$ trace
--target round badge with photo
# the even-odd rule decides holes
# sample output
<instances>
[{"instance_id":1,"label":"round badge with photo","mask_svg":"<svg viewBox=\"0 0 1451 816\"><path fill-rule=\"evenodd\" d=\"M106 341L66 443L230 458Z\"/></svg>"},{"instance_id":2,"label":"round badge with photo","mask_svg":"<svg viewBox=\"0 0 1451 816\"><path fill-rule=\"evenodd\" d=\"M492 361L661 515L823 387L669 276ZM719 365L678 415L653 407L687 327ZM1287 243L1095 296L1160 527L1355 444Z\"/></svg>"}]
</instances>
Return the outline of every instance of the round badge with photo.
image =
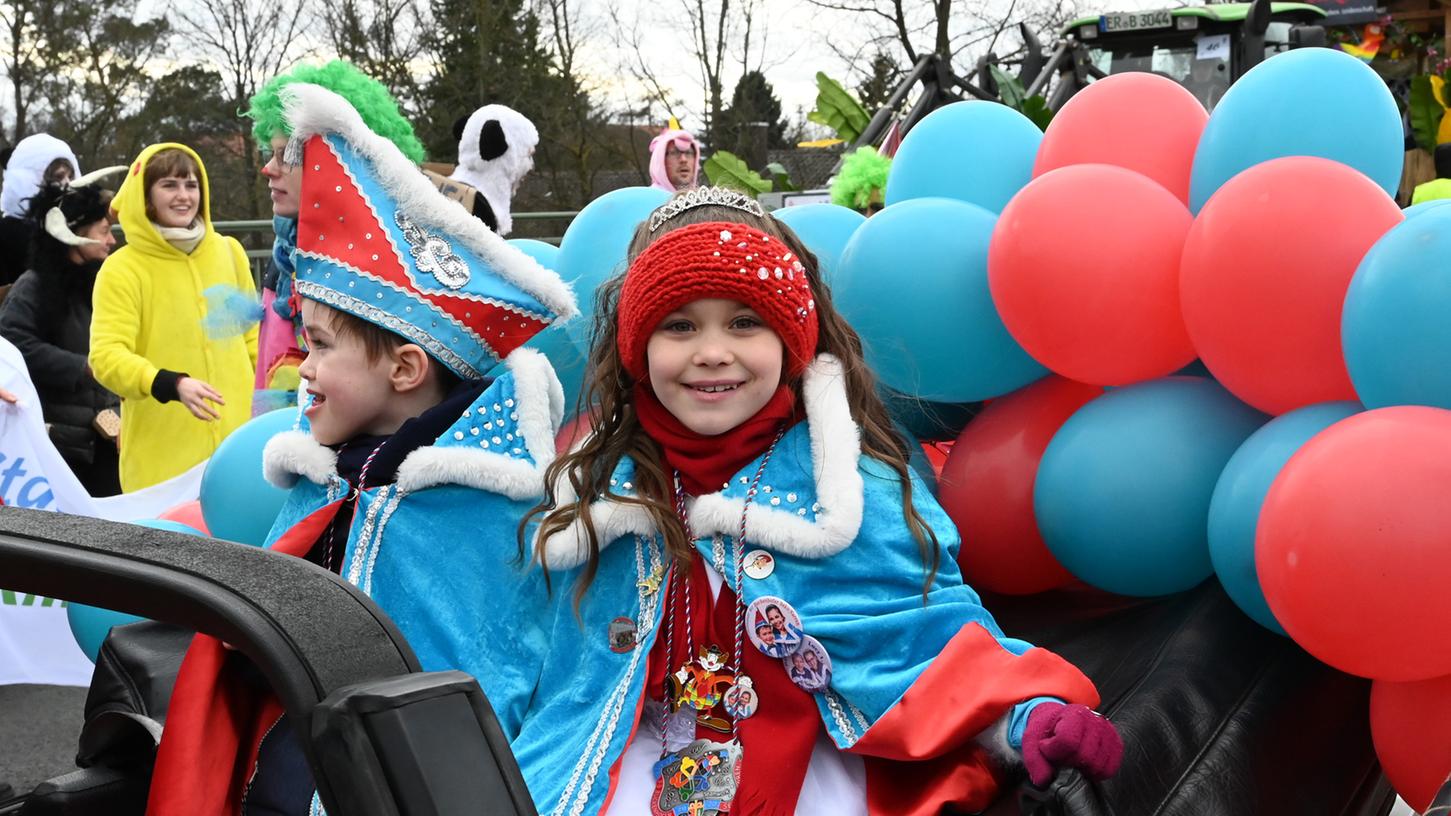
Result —
<instances>
[{"instance_id":1,"label":"round badge with photo","mask_svg":"<svg viewBox=\"0 0 1451 816\"><path fill-rule=\"evenodd\" d=\"M757 549L746 554L743 561L743 570L745 575L756 580L762 580L768 577L774 572L775 560L771 553L761 549Z\"/></svg>"},{"instance_id":2,"label":"round badge with photo","mask_svg":"<svg viewBox=\"0 0 1451 816\"><path fill-rule=\"evenodd\" d=\"M819 641L807 635L798 650L793 654L782 659L791 681L805 692L812 693L824 692L830 685L832 672L832 662L825 649Z\"/></svg>"},{"instance_id":3,"label":"round badge with photo","mask_svg":"<svg viewBox=\"0 0 1451 816\"><path fill-rule=\"evenodd\" d=\"M775 596L762 596L751 603L746 612L746 627L748 637L758 650L769 657L782 658L796 653L805 635L799 615L790 604Z\"/></svg>"},{"instance_id":4,"label":"round badge with photo","mask_svg":"<svg viewBox=\"0 0 1451 816\"><path fill-rule=\"evenodd\" d=\"M636 645L637 627L634 619L627 617L618 617L610 622L607 632L608 641L611 651L622 654L632 651Z\"/></svg>"}]
</instances>

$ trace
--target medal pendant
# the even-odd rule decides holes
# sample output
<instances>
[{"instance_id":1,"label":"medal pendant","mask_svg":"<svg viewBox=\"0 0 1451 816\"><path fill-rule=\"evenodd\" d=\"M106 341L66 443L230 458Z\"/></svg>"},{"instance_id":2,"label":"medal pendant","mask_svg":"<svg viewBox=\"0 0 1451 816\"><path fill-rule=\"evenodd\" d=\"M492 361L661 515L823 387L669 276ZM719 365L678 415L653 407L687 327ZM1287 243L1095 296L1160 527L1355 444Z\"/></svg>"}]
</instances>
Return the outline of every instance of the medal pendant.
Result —
<instances>
[{"instance_id":1,"label":"medal pendant","mask_svg":"<svg viewBox=\"0 0 1451 816\"><path fill-rule=\"evenodd\" d=\"M656 785L651 800L651 816L718 816L730 813L733 799L739 786L741 747L735 740L720 742L702 739L690 743L682 750L665 754L655 765Z\"/></svg>"},{"instance_id":2,"label":"medal pendant","mask_svg":"<svg viewBox=\"0 0 1451 816\"><path fill-rule=\"evenodd\" d=\"M704 714L721 702L724 689L732 685L734 678L729 672L721 671L724 667L724 656L719 647L709 646L701 649L699 659L683 665L671 678L677 682L668 685L675 710L685 705Z\"/></svg>"},{"instance_id":3,"label":"medal pendant","mask_svg":"<svg viewBox=\"0 0 1451 816\"><path fill-rule=\"evenodd\" d=\"M759 706L759 697L754 690L751 678L743 674L737 676L734 683L726 691L723 697L723 704L726 711L737 722L747 719L756 713Z\"/></svg>"}]
</instances>

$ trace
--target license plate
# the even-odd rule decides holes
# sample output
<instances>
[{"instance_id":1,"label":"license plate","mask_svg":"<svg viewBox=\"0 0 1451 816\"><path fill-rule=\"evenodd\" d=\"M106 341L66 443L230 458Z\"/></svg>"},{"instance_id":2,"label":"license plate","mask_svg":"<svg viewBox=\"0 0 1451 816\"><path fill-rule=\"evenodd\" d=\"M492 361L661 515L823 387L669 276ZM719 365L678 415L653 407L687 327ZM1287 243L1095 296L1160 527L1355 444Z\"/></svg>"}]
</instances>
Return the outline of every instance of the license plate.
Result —
<instances>
[{"instance_id":1,"label":"license plate","mask_svg":"<svg viewBox=\"0 0 1451 816\"><path fill-rule=\"evenodd\" d=\"M1141 30L1172 27L1173 21L1170 10L1166 9L1132 12L1118 12L1101 15L1099 26L1100 30L1106 33Z\"/></svg>"}]
</instances>

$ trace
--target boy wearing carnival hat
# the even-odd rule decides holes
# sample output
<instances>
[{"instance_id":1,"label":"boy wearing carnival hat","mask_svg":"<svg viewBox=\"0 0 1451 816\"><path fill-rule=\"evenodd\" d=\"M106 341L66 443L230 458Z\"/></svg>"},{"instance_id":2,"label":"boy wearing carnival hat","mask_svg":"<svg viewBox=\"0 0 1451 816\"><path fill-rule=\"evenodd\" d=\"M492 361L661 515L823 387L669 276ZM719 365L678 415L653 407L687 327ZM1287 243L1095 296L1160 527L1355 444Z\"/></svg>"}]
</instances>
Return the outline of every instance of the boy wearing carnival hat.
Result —
<instances>
[{"instance_id":1,"label":"boy wearing carnival hat","mask_svg":"<svg viewBox=\"0 0 1451 816\"><path fill-rule=\"evenodd\" d=\"M559 383L542 355L519 346L539 330L576 312L568 286L435 190L394 144L372 133L345 100L320 86L297 83L282 89L292 140L286 149L303 167L295 279L309 342L297 428L272 439L263 455L267 477L291 493L269 536L269 546L336 571L379 603L405 634L425 670L461 669L477 677L508 737L516 735L546 647L536 612L546 602L542 581L513 566L517 522L541 495L564 402ZM247 681L246 659L209 636L197 636L178 679L153 781L148 813L308 813L315 805L311 776L276 700ZM217 752L237 757L222 774L196 773ZM483 375L502 359L509 372L490 383Z\"/></svg>"}]
</instances>

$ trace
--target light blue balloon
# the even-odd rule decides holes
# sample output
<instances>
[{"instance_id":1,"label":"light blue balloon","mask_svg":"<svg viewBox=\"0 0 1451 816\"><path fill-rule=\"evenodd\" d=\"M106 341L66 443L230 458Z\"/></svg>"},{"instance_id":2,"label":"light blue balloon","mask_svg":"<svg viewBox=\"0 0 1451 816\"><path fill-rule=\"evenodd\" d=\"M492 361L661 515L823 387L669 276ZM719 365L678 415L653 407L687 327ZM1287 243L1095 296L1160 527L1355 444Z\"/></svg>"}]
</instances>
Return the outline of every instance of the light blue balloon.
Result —
<instances>
[{"instance_id":1,"label":"light blue balloon","mask_svg":"<svg viewBox=\"0 0 1451 816\"><path fill-rule=\"evenodd\" d=\"M564 394L566 415L573 412L582 388L587 365L584 355L569 336L566 325L550 326L532 337L524 345L539 351L546 356L560 381ZM507 363L501 362L487 375L495 379L508 371Z\"/></svg>"},{"instance_id":2,"label":"light blue balloon","mask_svg":"<svg viewBox=\"0 0 1451 816\"><path fill-rule=\"evenodd\" d=\"M660 189L645 187L630 187L611 191L591 202L575 216L563 236L554 270L566 281L572 284L581 315L565 324L570 339L587 355L592 328L595 291L600 284L625 270L628 247L639 224L670 198L670 194Z\"/></svg>"},{"instance_id":3,"label":"light blue balloon","mask_svg":"<svg viewBox=\"0 0 1451 816\"><path fill-rule=\"evenodd\" d=\"M1451 265L1451 208L1437 208L1396 226L1374 244L1364 256L1348 288L1342 312L1341 339L1348 372L1360 400L1368 409L1397 405L1425 405L1451 409Z\"/></svg>"},{"instance_id":4,"label":"light blue balloon","mask_svg":"<svg viewBox=\"0 0 1451 816\"><path fill-rule=\"evenodd\" d=\"M929 114L908 131L892 162L884 197L888 207L901 201L927 197L948 197L977 205L999 214L1011 198L1031 180L1037 152L1043 137L1042 131L1021 113L1005 105L982 101L965 101L947 105Z\"/></svg>"},{"instance_id":5,"label":"light blue balloon","mask_svg":"<svg viewBox=\"0 0 1451 816\"><path fill-rule=\"evenodd\" d=\"M273 411L254 418L231 433L213 453L202 476L199 499L204 520L212 537L255 546L262 546L286 498L288 492L269 483L263 475L263 448L274 435L292 429L297 416L296 410L291 408Z\"/></svg>"},{"instance_id":6,"label":"light blue balloon","mask_svg":"<svg viewBox=\"0 0 1451 816\"><path fill-rule=\"evenodd\" d=\"M835 272L839 268L842 251L856 229L867 220L864 215L848 208L833 204L822 203L788 207L776 210L772 214L777 220L791 228L818 260L822 277L830 285L834 280Z\"/></svg>"},{"instance_id":7,"label":"light blue balloon","mask_svg":"<svg viewBox=\"0 0 1451 816\"><path fill-rule=\"evenodd\" d=\"M1327 402L1304 407L1279 416L1255 431L1230 458L1216 484L1209 508L1208 523L1208 544L1214 570L1229 596L1247 615L1270 630L1282 635L1287 634L1271 612L1258 581L1255 559L1255 538L1260 510L1273 481L1293 454L1316 434L1335 423L1362 410L1359 404L1351 402Z\"/></svg>"},{"instance_id":8,"label":"light blue balloon","mask_svg":"<svg viewBox=\"0 0 1451 816\"><path fill-rule=\"evenodd\" d=\"M72 603L67 605L67 615L69 627L81 651L94 663L97 659L100 647L111 628L138 622L146 619L134 615ZM151 519L133 522L139 526L199 536L204 534L185 524L169 520Z\"/></svg>"},{"instance_id":9,"label":"light blue balloon","mask_svg":"<svg viewBox=\"0 0 1451 816\"><path fill-rule=\"evenodd\" d=\"M1403 217L1408 220L1425 214L1446 205L1451 205L1451 199L1434 199L1413 205L1403 210L1402 213Z\"/></svg>"},{"instance_id":10,"label":"light blue balloon","mask_svg":"<svg viewBox=\"0 0 1451 816\"><path fill-rule=\"evenodd\" d=\"M560 250L558 246L537 239L518 238L506 240L508 243L528 255L545 268L552 271L557 271L557 263Z\"/></svg>"},{"instance_id":11,"label":"light blue balloon","mask_svg":"<svg viewBox=\"0 0 1451 816\"><path fill-rule=\"evenodd\" d=\"M1399 186L1404 158L1403 126L1397 105L1384 80L1363 62L1337 49L1307 48L1279 53L1250 70L1230 88L1212 112L1197 147L1191 176L1190 209L1197 214L1211 195L1233 176L1259 163L1288 156L1315 156L1337 161L1359 170L1393 197Z\"/></svg>"},{"instance_id":12,"label":"light blue balloon","mask_svg":"<svg viewBox=\"0 0 1451 816\"><path fill-rule=\"evenodd\" d=\"M561 382L564 392L566 413L572 411L582 386L586 366L584 355L569 336L567 325L553 325L537 334L523 345L545 354ZM533 239L509 239L509 243L529 255L547 269L557 271L560 248L551 244ZM507 366L501 362L488 375L497 378L506 372ZM588 319L587 315L576 316L573 321L584 321ZM581 303L581 309L587 309L589 304Z\"/></svg>"},{"instance_id":13,"label":"light blue balloon","mask_svg":"<svg viewBox=\"0 0 1451 816\"><path fill-rule=\"evenodd\" d=\"M844 250L832 290L837 308L862 337L869 363L883 383L898 392L934 402L969 402L1006 394L1048 373L1011 338L995 308L988 287L987 254L996 216L980 207L949 198L920 198L887 207L858 228Z\"/></svg>"},{"instance_id":14,"label":"light blue balloon","mask_svg":"<svg viewBox=\"0 0 1451 816\"><path fill-rule=\"evenodd\" d=\"M1219 475L1234 452L1267 417L1234 398L1218 382L1198 377L1169 377L1112 390L1081 408L1055 434L1041 460L1034 491L1035 517L1046 544L1060 563L1079 579L1111 593L1154 597L1190 589L1212 574L1206 531L1209 504Z\"/></svg>"}]
</instances>

